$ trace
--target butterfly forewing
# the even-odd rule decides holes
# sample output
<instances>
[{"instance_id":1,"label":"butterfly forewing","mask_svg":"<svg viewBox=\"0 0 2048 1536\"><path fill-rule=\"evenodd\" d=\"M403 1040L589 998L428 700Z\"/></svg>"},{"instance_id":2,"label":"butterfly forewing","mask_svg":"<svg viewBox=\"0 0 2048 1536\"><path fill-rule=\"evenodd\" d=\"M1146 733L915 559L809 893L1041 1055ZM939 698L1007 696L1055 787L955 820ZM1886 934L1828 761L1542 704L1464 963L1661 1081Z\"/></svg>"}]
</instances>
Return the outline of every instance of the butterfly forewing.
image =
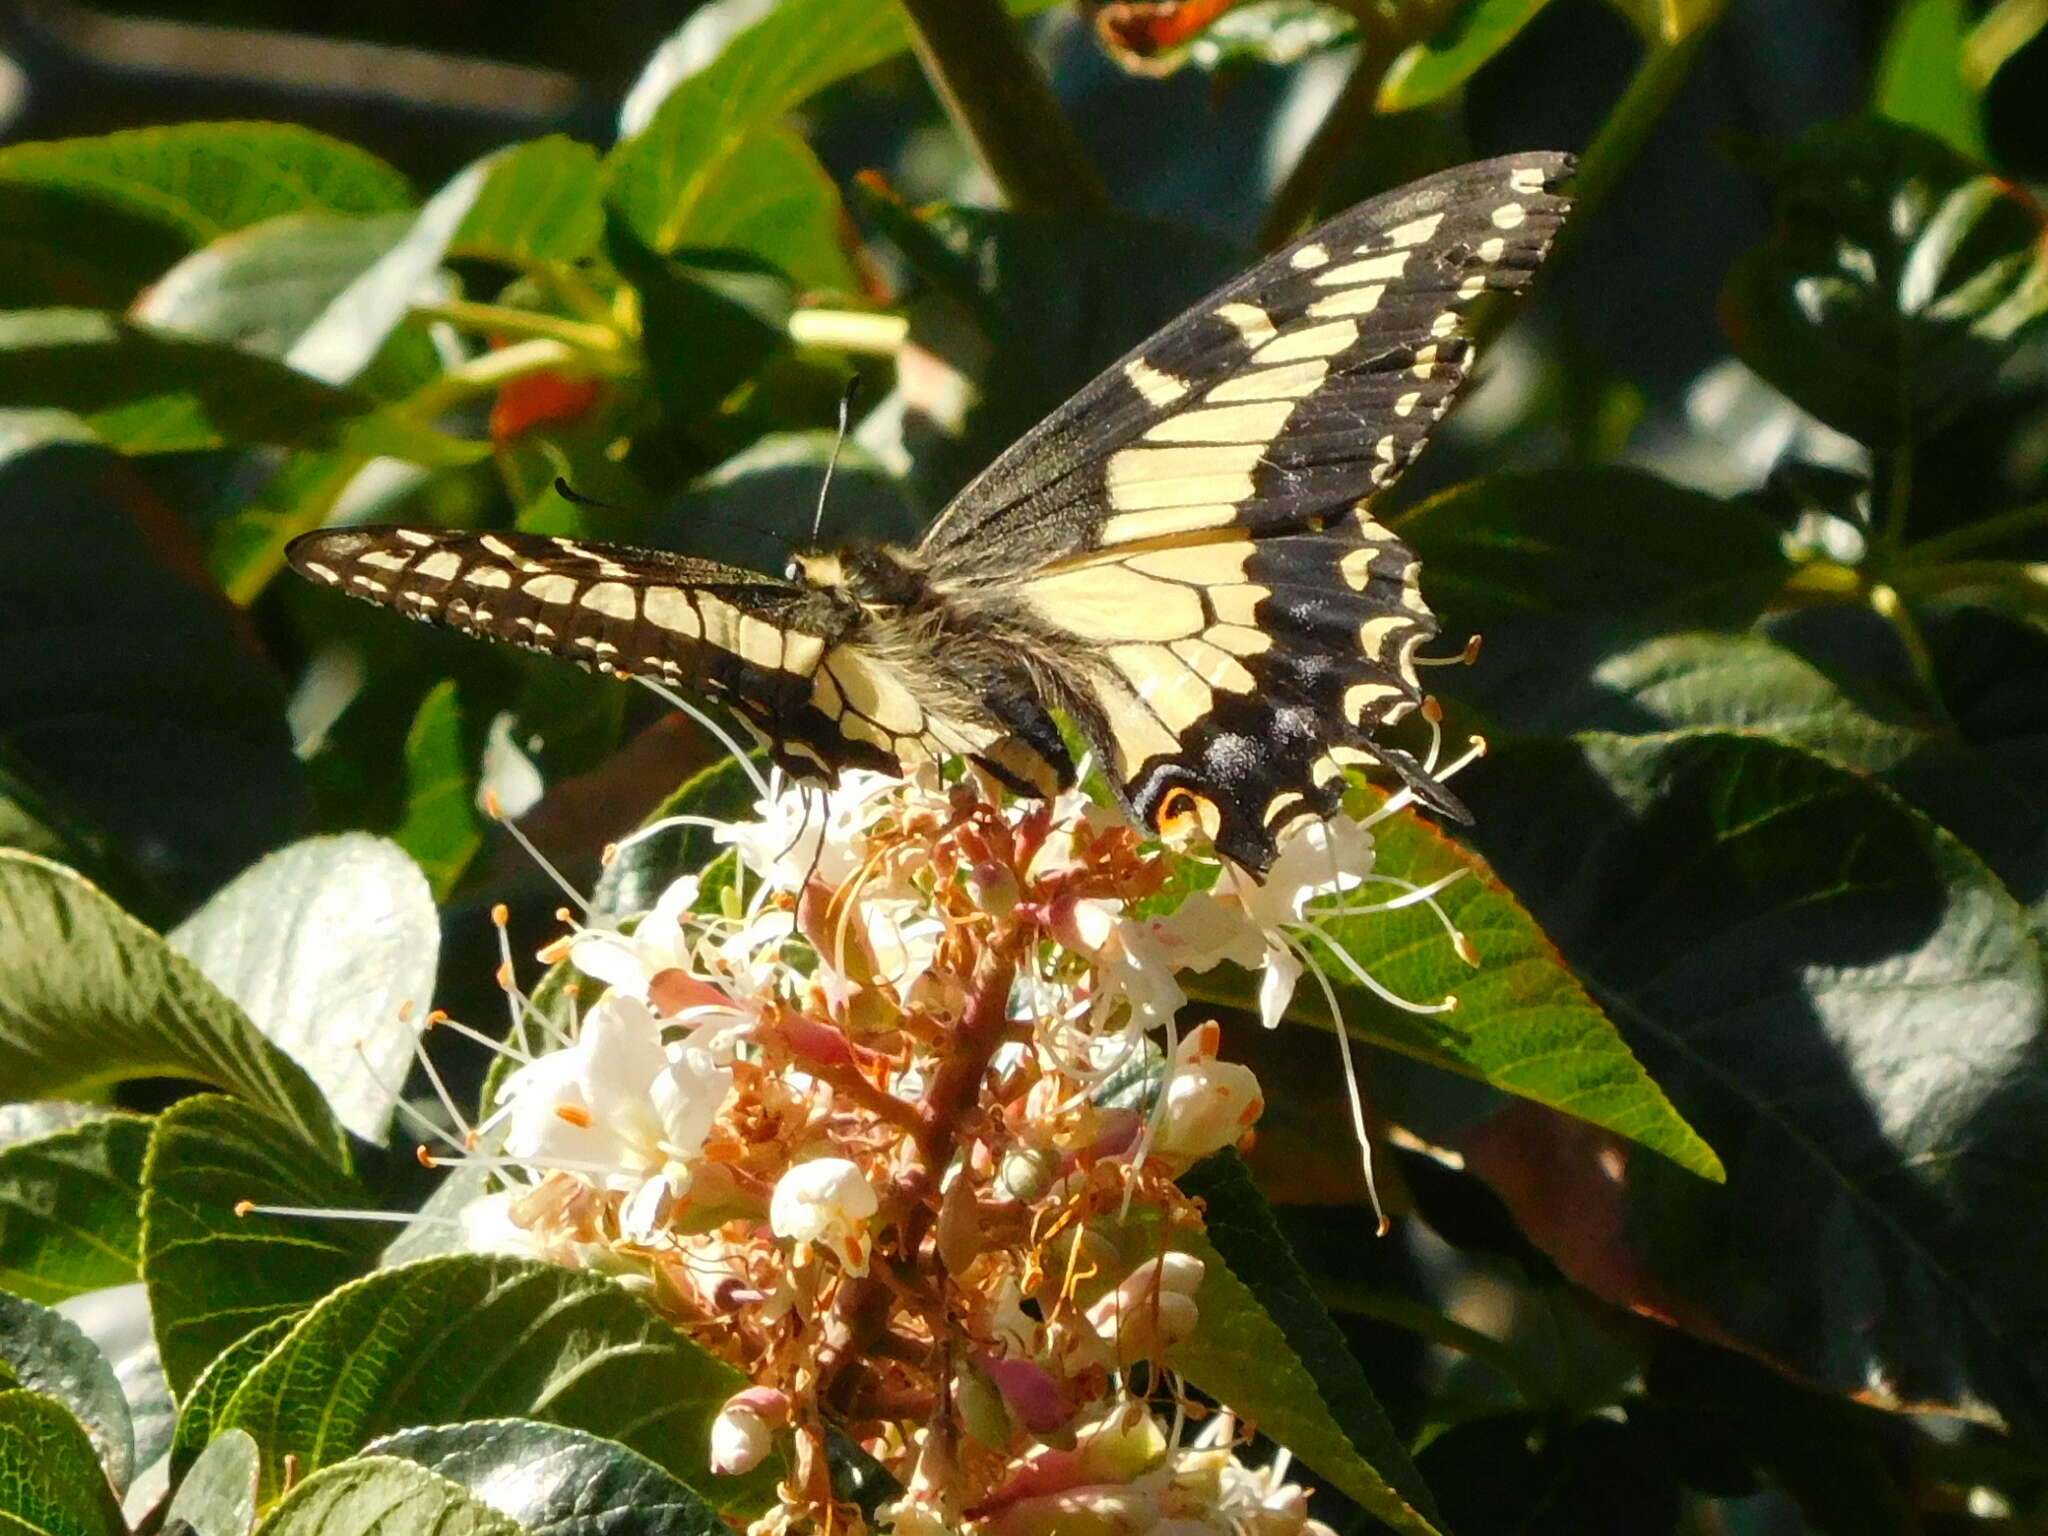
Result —
<instances>
[{"instance_id":1,"label":"butterfly forewing","mask_svg":"<svg viewBox=\"0 0 2048 1536\"><path fill-rule=\"evenodd\" d=\"M573 660L600 672L678 684L721 696L805 769L892 765L894 760L816 707L814 677L843 626L837 612L814 591L742 569L654 550L519 533L366 527L315 532L294 541L287 552L294 569L322 584L390 606L414 618Z\"/></svg>"},{"instance_id":2,"label":"butterfly forewing","mask_svg":"<svg viewBox=\"0 0 2048 1536\"><path fill-rule=\"evenodd\" d=\"M1572 168L1568 155L1522 154L1448 170L1355 207L1286 247L1143 342L1005 452L950 505L920 545L936 572L961 574L1060 560L1109 546L1238 527L1274 533L1349 507L1390 483L1424 442L1470 370L1470 316L1485 294L1523 288L1545 255L1569 204L1554 190Z\"/></svg>"}]
</instances>

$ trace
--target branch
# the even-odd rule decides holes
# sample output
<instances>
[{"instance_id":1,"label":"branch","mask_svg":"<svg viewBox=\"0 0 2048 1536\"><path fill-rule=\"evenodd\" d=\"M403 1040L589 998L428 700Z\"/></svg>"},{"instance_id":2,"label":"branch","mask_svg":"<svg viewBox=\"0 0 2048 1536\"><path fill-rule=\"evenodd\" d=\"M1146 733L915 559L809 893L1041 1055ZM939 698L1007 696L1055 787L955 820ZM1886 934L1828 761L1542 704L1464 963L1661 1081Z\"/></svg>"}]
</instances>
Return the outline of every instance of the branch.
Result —
<instances>
[{"instance_id":1,"label":"branch","mask_svg":"<svg viewBox=\"0 0 2048 1536\"><path fill-rule=\"evenodd\" d=\"M902 0L918 57L948 113L1011 208L1036 212L1093 212L1109 207L1108 189L1000 0Z\"/></svg>"}]
</instances>

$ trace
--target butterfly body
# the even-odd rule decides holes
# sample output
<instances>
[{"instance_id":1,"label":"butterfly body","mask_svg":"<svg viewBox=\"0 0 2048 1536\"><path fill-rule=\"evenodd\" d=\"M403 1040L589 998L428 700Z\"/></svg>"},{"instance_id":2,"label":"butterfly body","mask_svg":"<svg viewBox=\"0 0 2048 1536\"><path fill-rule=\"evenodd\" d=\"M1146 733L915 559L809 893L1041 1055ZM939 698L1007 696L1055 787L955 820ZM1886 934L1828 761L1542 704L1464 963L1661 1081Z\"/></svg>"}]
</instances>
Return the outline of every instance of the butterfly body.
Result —
<instances>
[{"instance_id":1,"label":"butterfly body","mask_svg":"<svg viewBox=\"0 0 2048 1536\"><path fill-rule=\"evenodd\" d=\"M966 756L1021 793L1051 795L1076 774L1055 717L1071 718L1136 824L1162 833L1197 831L1254 874L1269 867L1285 830L1334 809L1350 765L1383 765L1443 814L1463 812L1412 756L1375 735L1422 704L1414 653L1436 631L1411 552L1371 515L1370 503L1419 449L1469 371L1468 313L1484 294L1525 285L1564 215L1568 157L1534 153L1457 168L1362 205L1288 246L1132 351L1011 448L954 500L915 549L867 544L797 554L787 581L658 551L518 534L362 528L305 535L289 551L302 574L416 617L721 697L757 728L784 767L810 777Z\"/></svg>"}]
</instances>

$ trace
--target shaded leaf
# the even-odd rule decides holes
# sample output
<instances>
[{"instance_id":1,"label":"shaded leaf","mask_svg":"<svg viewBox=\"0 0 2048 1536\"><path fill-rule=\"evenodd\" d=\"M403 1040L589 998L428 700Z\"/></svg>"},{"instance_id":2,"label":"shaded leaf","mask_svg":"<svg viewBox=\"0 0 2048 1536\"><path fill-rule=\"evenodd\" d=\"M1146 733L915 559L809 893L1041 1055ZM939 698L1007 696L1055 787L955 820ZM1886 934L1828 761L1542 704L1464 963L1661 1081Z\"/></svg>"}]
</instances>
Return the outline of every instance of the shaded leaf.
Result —
<instances>
[{"instance_id":1,"label":"shaded leaf","mask_svg":"<svg viewBox=\"0 0 2048 1536\"><path fill-rule=\"evenodd\" d=\"M75 1323L57 1312L0 1291L0 1356L15 1386L41 1394L63 1406L84 1429L96 1452L100 1476L118 1490L125 1489L135 1469L133 1425L125 1396L111 1364Z\"/></svg>"},{"instance_id":2,"label":"shaded leaf","mask_svg":"<svg viewBox=\"0 0 2048 1536\"><path fill-rule=\"evenodd\" d=\"M619 1443L580 1430L523 1419L496 1419L404 1430L369 1444L365 1455L399 1457L413 1461L465 1487L491 1507L528 1528L547 1531L552 1536L607 1536L624 1522L639 1536L725 1536L731 1528L717 1511L655 1463Z\"/></svg>"},{"instance_id":3,"label":"shaded leaf","mask_svg":"<svg viewBox=\"0 0 2048 1536\"><path fill-rule=\"evenodd\" d=\"M169 936L170 942L314 1078L341 1124L371 1143L383 1143L431 1000L439 947L439 923L432 896L414 861L394 843L360 833L304 840L265 858L235 880Z\"/></svg>"},{"instance_id":4,"label":"shaded leaf","mask_svg":"<svg viewBox=\"0 0 2048 1536\"><path fill-rule=\"evenodd\" d=\"M1778 228L1773 240L1738 261L1722 298L1723 319L1737 355L1789 397L1829 425L1874 446L1887 447L1919 440L1986 394L2014 344L2038 331L2048 311L2048 245L2040 208L1925 133L1880 119L1818 126L1790 144L1757 152L1758 167L1777 191Z\"/></svg>"},{"instance_id":5,"label":"shaded leaf","mask_svg":"<svg viewBox=\"0 0 2048 1536\"><path fill-rule=\"evenodd\" d=\"M125 1536L127 1527L86 1434L61 1404L34 1391L0 1390L0 1517L17 1529L43 1536Z\"/></svg>"},{"instance_id":6,"label":"shaded leaf","mask_svg":"<svg viewBox=\"0 0 2048 1536\"><path fill-rule=\"evenodd\" d=\"M1519 1104L1459 1137L1469 1165L1500 1187L1528 1231L1574 1278L1599 1294L1756 1353L1819 1387L1889 1408L1928 1405L1981 1416L2032 1412L2043 1380L2036 1241L2008 1218L2041 1198L2044 984L2041 956L2014 901L1959 843L1867 779L1789 746L1740 734L1708 733L1514 744L1469 789L1482 843L1606 1002L1671 1096L1728 1157L1729 1183L1719 1189Z\"/></svg>"},{"instance_id":7,"label":"shaded leaf","mask_svg":"<svg viewBox=\"0 0 2048 1536\"><path fill-rule=\"evenodd\" d=\"M0 1077L25 1097L52 1097L91 1092L130 1078L159 1074L195 1078L233 1092L292 1132L301 1163L306 1150L339 1166L345 1144L317 1089L289 1057L272 1044L182 956L73 873L30 856L0 851Z\"/></svg>"},{"instance_id":8,"label":"shaded leaf","mask_svg":"<svg viewBox=\"0 0 2048 1536\"><path fill-rule=\"evenodd\" d=\"M466 1255L384 1270L331 1294L244 1380L225 1410L225 1423L250 1430L265 1451L267 1489L283 1456L295 1454L302 1469L318 1469L354 1454L372 1439L413 1425L510 1416L540 1418L616 1437L657 1462L725 1510L759 1510L773 1485L774 1465L744 1478L714 1478L706 1468L709 1427L721 1403L744 1383L738 1373L690 1341L609 1280L552 1266ZM429 1357L464 1360L462 1372L421 1371L418 1362Z\"/></svg>"},{"instance_id":9,"label":"shaded leaf","mask_svg":"<svg viewBox=\"0 0 2048 1536\"><path fill-rule=\"evenodd\" d=\"M183 1397L175 1427L171 1452L172 1481L179 1482L211 1443L225 1435L241 1435L242 1431L222 1431L221 1418L228 1402L251 1370L286 1338L297 1320L295 1316L282 1316L250 1331L214 1357Z\"/></svg>"},{"instance_id":10,"label":"shaded leaf","mask_svg":"<svg viewBox=\"0 0 2048 1536\"><path fill-rule=\"evenodd\" d=\"M484 823L476 807L475 778L479 765L467 746L458 685L451 679L436 684L421 703L405 742L406 802L405 819L392 836L425 873L434 901L447 901L484 842Z\"/></svg>"},{"instance_id":11,"label":"shaded leaf","mask_svg":"<svg viewBox=\"0 0 2048 1536\"><path fill-rule=\"evenodd\" d=\"M249 634L192 567L197 558L133 469L99 448L55 447L0 464L0 496L36 514L0 518L0 642L9 660L0 677L0 731L7 753L71 809L105 828L116 889L154 918L185 909L266 849L294 834L304 810L302 770L291 749L283 683Z\"/></svg>"},{"instance_id":12,"label":"shaded leaf","mask_svg":"<svg viewBox=\"0 0 2048 1536\"><path fill-rule=\"evenodd\" d=\"M663 891L683 874L700 873L721 851L709 827L684 823L649 832L644 829L682 817L731 822L751 814L760 792L739 761L727 757L691 778L651 812L643 823L643 833L623 845L601 874L592 895L592 924L614 922L651 909Z\"/></svg>"},{"instance_id":13,"label":"shaded leaf","mask_svg":"<svg viewBox=\"0 0 2048 1536\"><path fill-rule=\"evenodd\" d=\"M1228 1405L1396 1531L1434 1532L1436 1505L1336 1326L1316 1296L1265 1202L1234 1155L1225 1152L1199 1165L1180 1181L1186 1192L1205 1201L1206 1236L1174 1240L1207 1265L1197 1299L1200 1321L1195 1333L1170 1351L1167 1362L1201 1390Z\"/></svg>"},{"instance_id":14,"label":"shaded leaf","mask_svg":"<svg viewBox=\"0 0 2048 1536\"><path fill-rule=\"evenodd\" d=\"M219 1096L201 1095L182 1100L159 1117L145 1171L143 1272L164 1370L177 1393L184 1394L216 1356L254 1329L302 1310L334 1287L370 1269L385 1234L372 1222L239 1212L241 1202L310 1210L360 1211L371 1204L367 1193L349 1174L306 1156L281 1126L247 1106Z\"/></svg>"},{"instance_id":15,"label":"shaded leaf","mask_svg":"<svg viewBox=\"0 0 2048 1536\"><path fill-rule=\"evenodd\" d=\"M181 1520L193 1536L247 1536L256 1523L259 1453L252 1438L242 1431L230 1431L209 1443L179 1483L165 1516L166 1529L176 1530Z\"/></svg>"},{"instance_id":16,"label":"shaded leaf","mask_svg":"<svg viewBox=\"0 0 2048 1536\"><path fill-rule=\"evenodd\" d=\"M360 1459L322 1469L283 1497L257 1530L257 1536L383 1536L391 1531L431 1532L433 1536L522 1536L522 1527L471 1496L458 1485L406 1460L379 1457Z\"/></svg>"},{"instance_id":17,"label":"shaded leaf","mask_svg":"<svg viewBox=\"0 0 2048 1536\"><path fill-rule=\"evenodd\" d=\"M42 310L0 314L0 406L61 407L82 417L104 443L128 454L148 454L256 444L319 444L336 442L347 424L368 415L374 405L367 397L326 384L283 364L231 346L197 341L86 310Z\"/></svg>"},{"instance_id":18,"label":"shaded leaf","mask_svg":"<svg viewBox=\"0 0 2048 1536\"><path fill-rule=\"evenodd\" d=\"M28 1299L47 1303L136 1279L139 1256L141 1173L151 1125L144 1117L90 1110L91 1119L0 1145L0 1286Z\"/></svg>"}]
</instances>

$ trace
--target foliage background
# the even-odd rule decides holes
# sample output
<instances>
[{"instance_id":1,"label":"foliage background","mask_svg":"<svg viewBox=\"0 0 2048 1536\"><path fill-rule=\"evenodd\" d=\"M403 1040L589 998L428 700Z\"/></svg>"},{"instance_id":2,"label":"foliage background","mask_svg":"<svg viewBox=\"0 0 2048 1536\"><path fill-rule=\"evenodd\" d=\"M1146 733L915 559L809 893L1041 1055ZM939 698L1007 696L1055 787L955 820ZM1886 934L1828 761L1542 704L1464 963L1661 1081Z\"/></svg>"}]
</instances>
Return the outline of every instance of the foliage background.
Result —
<instances>
[{"instance_id":1,"label":"foliage background","mask_svg":"<svg viewBox=\"0 0 2048 1536\"><path fill-rule=\"evenodd\" d=\"M1455 1530L1937 1529L2041 1509L2041 939L2048 905L2042 215L2023 190L2048 170L2038 6L1907 0L1867 5L1539 0L1407 7L1436 52L1360 110L1339 16L1282 0L1247 7L1165 76L1133 75L1061 10L1028 35L1105 193L1060 170L1058 144L993 158L1030 208L997 214L1002 198L909 56L770 101L743 159L689 185L689 238L670 238L678 184L615 182L608 213L593 195L620 101L687 7L247 5L111 13L64 3L8 10L9 148L0 148L0 834L87 874L144 923L171 931L255 860L315 832L394 836L442 899L434 997L461 1016L482 1016L495 957L483 913L515 907L515 933L538 936L558 898L475 809L480 776L511 790L536 766L547 789L529 824L587 888L599 850L710 755L694 733L615 685L397 624L274 580L283 536L351 514L627 536L772 569L805 532L838 391L857 372L873 402L833 500L829 538L908 536L978 466L1121 349L1251 255L1266 231L1449 162L1523 147L1589 148L1588 207L1536 298L1493 349L1487 379L1396 494L1454 633L1485 632L1482 663L1443 677L1453 716L1499 744L1469 782L1472 840L1722 1160L1718 1187L1610 1135L1631 1106L1592 1114L1605 1132L1391 1051L1372 1069L1376 1106L1420 1148L1395 1153L1401 1199L1419 1218L1372 1243L1339 1137L1326 1040L1242 1035L1274 1099L1253 1169ZM439 314L305 338L330 299L419 229L417 200L517 140L521 171L460 212ZM265 1062L35 1059L47 1095L154 1114L201 1077L322 1134ZM433 390L449 338L429 322L519 343L567 339L594 399L572 383L429 395L455 436L493 439L487 455L424 436L436 412L388 408ZM602 337L499 332L459 306L479 299L597 325L574 287L549 286L547 263L602 246L641 293L644 353L607 355ZM303 182L145 138L60 155L35 142L210 120L296 122L377 157L309 150ZM24 1194L51 1186L10 1172L9 1289L51 1301L135 1271L22 1258ZM107 1015L21 981L48 958L16 924L9 1019L61 1015L103 1041ZM95 1118L95 1157L141 1182L145 1121ZM181 1390L243 1327L156 1338ZM357 1270L362 1252L307 1255L278 1317ZM424 1192L394 1155L358 1144L361 1177L379 1201ZM122 312L232 346L199 359L109 324ZM282 355L379 402L363 419L274 368ZM1525 995L1473 1019L1539 1039L1542 1011ZM202 1103L154 1122L158 1159L173 1133L205 1136ZM24 1120L19 1160L78 1132ZM556 473L617 509L565 506L546 489ZM848 36L885 7L815 6ZM837 318L788 341L791 300ZM426 468L358 474L373 453L408 452ZM1367 1016L1368 1037L1401 1044L1398 1020ZM892 367L895 313L917 349ZM332 973L300 981L316 1015Z\"/></svg>"}]
</instances>

